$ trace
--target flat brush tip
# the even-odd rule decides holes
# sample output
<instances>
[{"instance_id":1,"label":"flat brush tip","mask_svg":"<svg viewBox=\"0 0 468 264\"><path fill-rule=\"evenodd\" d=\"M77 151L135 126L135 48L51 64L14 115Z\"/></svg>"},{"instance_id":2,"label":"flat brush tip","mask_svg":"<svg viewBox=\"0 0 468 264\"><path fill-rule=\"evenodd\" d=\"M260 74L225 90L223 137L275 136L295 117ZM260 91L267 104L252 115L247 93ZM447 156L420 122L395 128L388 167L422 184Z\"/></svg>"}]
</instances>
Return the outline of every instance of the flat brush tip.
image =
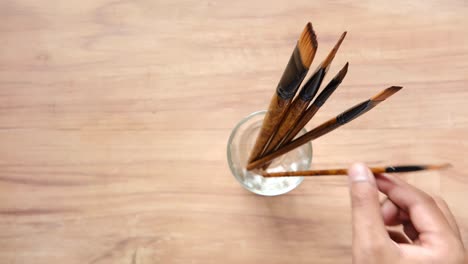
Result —
<instances>
[{"instance_id":1,"label":"flat brush tip","mask_svg":"<svg viewBox=\"0 0 468 264\"><path fill-rule=\"evenodd\" d=\"M349 64L349 63L348 61L340 71L339 74L340 79L344 78L344 77L346 74L348 70Z\"/></svg>"},{"instance_id":2,"label":"flat brush tip","mask_svg":"<svg viewBox=\"0 0 468 264\"><path fill-rule=\"evenodd\" d=\"M372 98L373 101L383 101L397 92L403 88L402 86L391 86L383 91Z\"/></svg>"},{"instance_id":3,"label":"flat brush tip","mask_svg":"<svg viewBox=\"0 0 468 264\"><path fill-rule=\"evenodd\" d=\"M347 35L347 31L344 31L340 37L340 38L337 45L339 46L339 44L340 46L346 36Z\"/></svg>"},{"instance_id":4,"label":"flat brush tip","mask_svg":"<svg viewBox=\"0 0 468 264\"><path fill-rule=\"evenodd\" d=\"M401 90L404 87L400 86L392 86L386 89L387 91L388 89L388 94L389 92L391 96L392 95L397 92Z\"/></svg>"},{"instance_id":5,"label":"flat brush tip","mask_svg":"<svg viewBox=\"0 0 468 264\"><path fill-rule=\"evenodd\" d=\"M310 66L312 62L316 52L318 44L316 35L310 22L308 22L303 31L298 42L298 46L301 57L302 62L304 66L308 69Z\"/></svg>"},{"instance_id":6,"label":"flat brush tip","mask_svg":"<svg viewBox=\"0 0 468 264\"><path fill-rule=\"evenodd\" d=\"M341 83L345 77L347 73L349 64L348 61L343 67L336 75L334 78L334 80L339 82Z\"/></svg>"},{"instance_id":7,"label":"flat brush tip","mask_svg":"<svg viewBox=\"0 0 468 264\"><path fill-rule=\"evenodd\" d=\"M387 87L386 91L389 95L387 96L390 96L399 91L404 87L400 86L392 86L388 88Z\"/></svg>"}]
</instances>

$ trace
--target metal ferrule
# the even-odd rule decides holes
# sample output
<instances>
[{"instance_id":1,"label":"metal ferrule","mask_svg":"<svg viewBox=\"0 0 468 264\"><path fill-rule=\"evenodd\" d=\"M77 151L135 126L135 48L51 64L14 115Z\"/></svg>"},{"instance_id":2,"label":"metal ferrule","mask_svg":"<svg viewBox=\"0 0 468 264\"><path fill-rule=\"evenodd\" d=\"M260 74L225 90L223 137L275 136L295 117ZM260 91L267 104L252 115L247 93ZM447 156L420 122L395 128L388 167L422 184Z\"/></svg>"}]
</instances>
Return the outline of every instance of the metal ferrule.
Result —
<instances>
[{"instance_id":1,"label":"metal ferrule","mask_svg":"<svg viewBox=\"0 0 468 264\"><path fill-rule=\"evenodd\" d=\"M364 113L371 109L372 107L371 100L367 100L357 105L352 108L341 114L337 117L337 122L342 125L347 123Z\"/></svg>"},{"instance_id":2,"label":"metal ferrule","mask_svg":"<svg viewBox=\"0 0 468 264\"><path fill-rule=\"evenodd\" d=\"M396 173L401 172L408 172L424 170L425 168L422 166L395 166L393 167L389 167L385 168L385 172L389 173L396 172Z\"/></svg>"},{"instance_id":3,"label":"metal ferrule","mask_svg":"<svg viewBox=\"0 0 468 264\"><path fill-rule=\"evenodd\" d=\"M329 83L318 96L313 103L315 105L319 107L320 107L327 101L330 96L341 83L341 80L336 80L338 79L334 78Z\"/></svg>"},{"instance_id":4,"label":"metal ferrule","mask_svg":"<svg viewBox=\"0 0 468 264\"><path fill-rule=\"evenodd\" d=\"M303 87L299 94L300 99L304 101L310 101L316 94L324 78L325 68L324 70L323 68L318 71L311 77L310 78Z\"/></svg>"},{"instance_id":5,"label":"metal ferrule","mask_svg":"<svg viewBox=\"0 0 468 264\"><path fill-rule=\"evenodd\" d=\"M277 92L278 96L285 100L293 98L297 91L297 90L307 73L308 69L303 65L298 47L296 46L292 55L291 56L286 68L282 76L277 88Z\"/></svg>"}]
</instances>

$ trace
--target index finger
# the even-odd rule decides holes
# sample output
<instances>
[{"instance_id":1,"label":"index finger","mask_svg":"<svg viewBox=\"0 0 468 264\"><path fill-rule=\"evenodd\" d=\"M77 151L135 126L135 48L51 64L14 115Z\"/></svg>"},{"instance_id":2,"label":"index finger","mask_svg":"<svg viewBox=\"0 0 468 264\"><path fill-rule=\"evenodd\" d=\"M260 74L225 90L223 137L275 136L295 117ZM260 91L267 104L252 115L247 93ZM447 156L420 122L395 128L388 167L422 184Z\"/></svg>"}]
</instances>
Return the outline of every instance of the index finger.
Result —
<instances>
[{"instance_id":1,"label":"index finger","mask_svg":"<svg viewBox=\"0 0 468 264\"><path fill-rule=\"evenodd\" d=\"M376 175L376 182L380 191L387 195L389 199L395 203L400 208L408 213L411 221L418 233L428 233L426 232L440 233L451 232L450 226L447 220L431 196L401 180L393 176L381 174Z\"/></svg>"}]
</instances>

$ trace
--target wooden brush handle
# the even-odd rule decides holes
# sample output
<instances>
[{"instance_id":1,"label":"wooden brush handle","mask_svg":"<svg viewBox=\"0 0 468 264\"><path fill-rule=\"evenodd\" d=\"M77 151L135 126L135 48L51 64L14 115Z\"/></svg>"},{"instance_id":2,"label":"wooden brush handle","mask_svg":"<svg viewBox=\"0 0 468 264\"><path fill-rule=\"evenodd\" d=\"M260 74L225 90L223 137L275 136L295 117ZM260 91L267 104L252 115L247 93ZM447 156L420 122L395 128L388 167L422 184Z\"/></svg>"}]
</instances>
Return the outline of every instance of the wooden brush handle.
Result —
<instances>
[{"instance_id":1,"label":"wooden brush handle","mask_svg":"<svg viewBox=\"0 0 468 264\"><path fill-rule=\"evenodd\" d=\"M260 157L274 133L275 133L289 106L296 93L298 88L303 80L308 71L308 67L303 64L300 53L299 48L296 46L292 55L277 87L276 91L270 103L268 111L264 119L261 130L249 158L249 162L250 162Z\"/></svg>"},{"instance_id":2,"label":"wooden brush handle","mask_svg":"<svg viewBox=\"0 0 468 264\"><path fill-rule=\"evenodd\" d=\"M330 169L326 170L321 170L301 171L295 171L281 172L271 173L263 172L262 175L264 177L288 177L309 176L316 176L337 175L346 175L347 173L347 169Z\"/></svg>"},{"instance_id":3,"label":"wooden brush handle","mask_svg":"<svg viewBox=\"0 0 468 264\"><path fill-rule=\"evenodd\" d=\"M262 175L264 177L288 177L309 176L321 176L342 175L346 175L347 173L347 169L328 169L324 170L319 170L301 171L297 171L281 172L271 173L263 172ZM374 174L383 173L385 172L385 168L370 168L370 169Z\"/></svg>"},{"instance_id":4,"label":"wooden brush handle","mask_svg":"<svg viewBox=\"0 0 468 264\"><path fill-rule=\"evenodd\" d=\"M294 124L283 141L277 146L275 150L293 140L294 138L306 125L315 115L341 83L347 74L349 63L346 63L342 69L338 72L317 97L314 101L309 107L302 115L295 125Z\"/></svg>"},{"instance_id":5,"label":"wooden brush handle","mask_svg":"<svg viewBox=\"0 0 468 264\"><path fill-rule=\"evenodd\" d=\"M292 141L296 135L300 132L313 117L317 112L320 108L312 104L303 114L297 122L298 123L294 124L290 131L282 142L280 146L277 147L277 149L283 145L284 145Z\"/></svg>"},{"instance_id":6,"label":"wooden brush handle","mask_svg":"<svg viewBox=\"0 0 468 264\"><path fill-rule=\"evenodd\" d=\"M275 93L272 99L268 110L265 116L258 136L257 137L254 147L251 152L249 159L249 162L251 162L259 157L262 153L271 136L276 130L285 113L286 113L289 105L290 105L291 99L286 100L281 98Z\"/></svg>"},{"instance_id":7,"label":"wooden brush handle","mask_svg":"<svg viewBox=\"0 0 468 264\"><path fill-rule=\"evenodd\" d=\"M414 172L426 170L436 170L445 169L451 167L451 163L442 163L444 164L432 165L408 165L398 166L376 167L371 167L369 168L373 174L388 173L399 173ZM271 173L265 172L261 172L262 176L267 177L286 177L309 176L316 176L339 175L346 175L349 171L346 169L327 169L323 170L316 170L298 171L276 172Z\"/></svg>"},{"instance_id":8,"label":"wooden brush handle","mask_svg":"<svg viewBox=\"0 0 468 264\"><path fill-rule=\"evenodd\" d=\"M316 35L309 21L304 29L297 43L285 69L276 90L276 92L272 99L267 113L264 119L261 130L249 158L249 162L259 158L273 134L276 130L288 109L289 104L294 97L299 87L307 73L315 55L317 47Z\"/></svg>"},{"instance_id":9,"label":"wooden brush handle","mask_svg":"<svg viewBox=\"0 0 468 264\"><path fill-rule=\"evenodd\" d=\"M302 145L323 135L335 129L340 126L335 117L333 118L314 129L308 132L302 136L295 140L289 143L277 150L270 153L266 153L264 157L258 159L251 162L247 165L247 170L257 169L261 167L265 164L282 155Z\"/></svg>"},{"instance_id":10,"label":"wooden brush handle","mask_svg":"<svg viewBox=\"0 0 468 264\"><path fill-rule=\"evenodd\" d=\"M276 148L283 139L291 127L300 117L305 108L306 108L309 103L298 98L293 101L289 109L278 128L267 147L263 153L268 153L272 150Z\"/></svg>"}]
</instances>

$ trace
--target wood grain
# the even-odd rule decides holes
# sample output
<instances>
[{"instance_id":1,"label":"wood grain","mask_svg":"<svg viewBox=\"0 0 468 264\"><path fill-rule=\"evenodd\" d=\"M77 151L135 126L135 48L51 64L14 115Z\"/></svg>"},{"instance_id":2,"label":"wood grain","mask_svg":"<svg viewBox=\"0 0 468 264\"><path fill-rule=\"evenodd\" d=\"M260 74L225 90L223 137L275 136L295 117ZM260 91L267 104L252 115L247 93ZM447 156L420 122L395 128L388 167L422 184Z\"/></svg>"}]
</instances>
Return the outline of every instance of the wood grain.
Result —
<instances>
[{"instance_id":1,"label":"wood grain","mask_svg":"<svg viewBox=\"0 0 468 264\"><path fill-rule=\"evenodd\" d=\"M296 122L301 116L301 115L307 107L310 101L311 100L303 100L298 97L296 97L290 105L288 110L284 116L275 133L271 139L267 147L264 151L265 154L270 152L275 149L284 138L288 131L293 127Z\"/></svg>"},{"instance_id":2,"label":"wood grain","mask_svg":"<svg viewBox=\"0 0 468 264\"><path fill-rule=\"evenodd\" d=\"M466 207L468 180L465 173L468 162L468 88L468 8L465 1L277 1L58 1L6 0L0 2L0 192L0 263L260 263L350 263L351 235L347 182L344 177L311 178L287 195L270 198L260 197L243 190L231 175L226 160L226 143L232 128L249 113L266 108L296 42L298 32L307 21L312 21L319 40L316 63L323 59L345 29L349 33L330 69L329 78L348 60L351 67L345 81L309 124L310 129L387 86L400 84L406 88L370 113L314 143L313 169L347 167L352 161L364 161L374 166L389 164L451 162L455 167L444 172L428 172L405 176L410 182L427 191L445 198L459 222L464 239L468 245L468 211Z\"/></svg>"},{"instance_id":3,"label":"wood grain","mask_svg":"<svg viewBox=\"0 0 468 264\"><path fill-rule=\"evenodd\" d=\"M251 162L259 158L263 152L268 146L270 139L275 133L280 125L281 125L281 121L288 112L293 99L292 100L293 94L291 98L284 99L275 91L269 104L268 109L263 120L262 124L254 145L250 154L248 161Z\"/></svg>"}]
</instances>

